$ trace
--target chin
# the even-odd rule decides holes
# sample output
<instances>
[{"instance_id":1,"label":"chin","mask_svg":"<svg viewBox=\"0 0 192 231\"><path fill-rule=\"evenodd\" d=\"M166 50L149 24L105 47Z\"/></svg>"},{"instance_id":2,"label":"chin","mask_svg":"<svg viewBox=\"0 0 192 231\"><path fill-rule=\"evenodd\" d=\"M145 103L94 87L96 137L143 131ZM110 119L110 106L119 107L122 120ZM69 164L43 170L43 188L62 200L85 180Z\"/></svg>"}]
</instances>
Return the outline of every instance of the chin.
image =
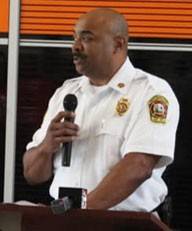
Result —
<instances>
[{"instance_id":1,"label":"chin","mask_svg":"<svg viewBox=\"0 0 192 231\"><path fill-rule=\"evenodd\" d=\"M85 72L84 74L83 70L76 68L77 73L81 75L85 75Z\"/></svg>"},{"instance_id":2,"label":"chin","mask_svg":"<svg viewBox=\"0 0 192 231\"><path fill-rule=\"evenodd\" d=\"M80 74L82 75L86 75L86 73L85 69L79 66L75 66L76 71Z\"/></svg>"},{"instance_id":3,"label":"chin","mask_svg":"<svg viewBox=\"0 0 192 231\"><path fill-rule=\"evenodd\" d=\"M82 68L76 65L75 66L76 71L80 74L82 74Z\"/></svg>"}]
</instances>

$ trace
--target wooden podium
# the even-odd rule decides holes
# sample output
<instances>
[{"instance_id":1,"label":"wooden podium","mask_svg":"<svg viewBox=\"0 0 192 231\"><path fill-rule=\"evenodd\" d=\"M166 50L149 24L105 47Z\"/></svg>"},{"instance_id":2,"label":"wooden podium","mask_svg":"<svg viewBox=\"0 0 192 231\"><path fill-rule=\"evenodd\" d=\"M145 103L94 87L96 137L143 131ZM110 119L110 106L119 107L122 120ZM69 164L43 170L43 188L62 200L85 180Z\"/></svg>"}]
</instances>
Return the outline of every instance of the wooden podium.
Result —
<instances>
[{"instance_id":1,"label":"wooden podium","mask_svg":"<svg viewBox=\"0 0 192 231\"><path fill-rule=\"evenodd\" d=\"M68 211L61 215L54 215L52 212L50 207L34 206L27 206L12 204L0 204L0 231L103 231L122 231L126 230L135 231L170 231L170 229L163 223L157 219L154 215L150 213L140 212L108 211L100 210L89 210L73 209Z\"/></svg>"}]
</instances>

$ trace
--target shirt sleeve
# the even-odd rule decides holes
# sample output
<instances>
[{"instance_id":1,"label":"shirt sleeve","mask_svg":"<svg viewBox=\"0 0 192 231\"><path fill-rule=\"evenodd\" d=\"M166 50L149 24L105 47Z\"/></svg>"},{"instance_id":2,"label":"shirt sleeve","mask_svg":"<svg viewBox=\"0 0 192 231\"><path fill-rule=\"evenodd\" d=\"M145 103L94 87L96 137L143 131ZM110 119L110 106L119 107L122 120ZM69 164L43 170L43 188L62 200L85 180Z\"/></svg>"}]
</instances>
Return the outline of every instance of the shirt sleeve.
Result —
<instances>
[{"instance_id":1,"label":"shirt sleeve","mask_svg":"<svg viewBox=\"0 0 192 231\"><path fill-rule=\"evenodd\" d=\"M43 140L46 135L47 130L49 125L51 121L56 115L59 111L60 108L59 107L60 101L58 96L61 88L58 88L50 99L48 105L47 111L45 113L44 117L42 121L41 127L35 132L32 138L32 141L27 144L26 149L27 150L28 150L39 145Z\"/></svg>"},{"instance_id":2,"label":"shirt sleeve","mask_svg":"<svg viewBox=\"0 0 192 231\"><path fill-rule=\"evenodd\" d=\"M176 98L173 93L165 92L159 92L151 91L141 100L140 107L141 108L138 112L135 120L131 130L130 129L125 132L125 139L121 148L121 155L123 156L129 153L133 152L137 152L156 155L162 156L155 168L159 168L169 164L174 160L174 154L176 133L179 117L179 105Z\"/></svg>"},{"instance_id":3,"label":"shirt sleeve","mask_svg":"<svg viewBox=\"0 0 192 231\"><path fill-rule=\"evenodd\" d=\"M47 131L47 130L52 119L61 111L63 111L63 99L65 95L69 93L74 92L79 88L79 82L84 80L84 79L83 75L82 77L71 79L65 80L61 87L57 88L55 92L49 101L47 110L44 116L41 126L34 134L31 142L28 143L26 147L27 150L33 147L35 147L39 145L43 140L46 135Z\"/></svg>"}]
</instances>

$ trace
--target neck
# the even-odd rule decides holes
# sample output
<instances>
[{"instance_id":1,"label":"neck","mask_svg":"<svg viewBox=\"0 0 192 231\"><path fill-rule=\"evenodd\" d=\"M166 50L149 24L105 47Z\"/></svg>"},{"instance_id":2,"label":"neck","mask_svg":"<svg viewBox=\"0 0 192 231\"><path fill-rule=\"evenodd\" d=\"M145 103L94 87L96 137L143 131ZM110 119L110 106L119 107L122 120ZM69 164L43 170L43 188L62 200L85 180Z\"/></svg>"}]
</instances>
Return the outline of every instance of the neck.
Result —
<instances>
[{"instance_id":1,"label":"neck","mask_svg":"<svg viewBox=\"0 0 192 231\"><path fill-rule=\"evenodd\" d=\"M107 69L102 72L104 73L97 73L89 75L90 82L92 85L99 86L106 85L113 77L118 71L124 63L126 59L123 59L123 60L116 65L115 65L111 68L108 67Z\"/></svg>"},{"instance_id":2,"label":"neck","mask_svg":"<svg viewBox=\"0 0 192 231\"><path fill-rule=\"evenodd\" d=\"M91 84L97 86L101 86L105 85L109 82L112 77L110 79L110 77L108 78L104 77L106 78L103 77L102 79L100 75L100 79L96 77L95 78L91 77L89 77L90 81Z\"/></svg>"}]
</instances>

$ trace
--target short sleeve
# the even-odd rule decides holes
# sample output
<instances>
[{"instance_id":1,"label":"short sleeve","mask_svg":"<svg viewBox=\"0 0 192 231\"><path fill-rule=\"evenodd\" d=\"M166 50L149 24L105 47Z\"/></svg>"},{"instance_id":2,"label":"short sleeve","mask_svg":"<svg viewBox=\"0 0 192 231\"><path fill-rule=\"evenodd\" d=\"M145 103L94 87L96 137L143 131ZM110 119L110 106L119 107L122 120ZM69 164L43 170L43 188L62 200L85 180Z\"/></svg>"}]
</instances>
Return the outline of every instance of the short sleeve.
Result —
<instances>
[{"instance_id":1,"label":"short sleeve","mask_svg":"<svg viewBox=\"0 0 192 231\"><path fill-rule=\"evenodd\" d=\"M42 121L41 127L35 132L32 138L32 141L27 144L26 149L28 150L31 148L38 146L43 140L45 136L49 125L51 121L61 109L59 105L61 104L60 102L59 93L61 89L62 88L58 88L50 99L48 105L47 111L46 111Z\"/></svg>"},{"instance_id":2,"label":"short sleeve","mask_svg":"<svg viewBox=\"0 0 192 231\"><path fill-rule=\"evenodd\" d=\"M43 140L45 136L49 125L51 121L59 112L64 110L63 107L63 99L65 95L76 91L79 89L80 84L81 80L82 82L86 79L83 75L82 77L71 79L65 80L61 87L57 88L55 92L49 101L47 110L44 116L41 126L34 134L31 142L27 144L26 148L27 150L33 147L35 147L39 145Z\"/></svg>"},{"instance_id":3,"label":"short sleeve","mask_svg":"<svg viewBox=\"0 0 192 231\"><path fill-rule=\"evenodd\" d=\"M125 139L121 148L121 152L122 156L129 153L133 152L137 152L156 155L160 155L161 157L156 167L156 168L165 166L169 164L173 161L174 157L175 141L176 137L176 133L179 117L179 105L177 100L173 93L174 92L161 92L151 91L143 99L140 104L140 108L141 108L138 112L133 125L131 129L127 129L125 133Z\"/></svg>"}]
</instances>

